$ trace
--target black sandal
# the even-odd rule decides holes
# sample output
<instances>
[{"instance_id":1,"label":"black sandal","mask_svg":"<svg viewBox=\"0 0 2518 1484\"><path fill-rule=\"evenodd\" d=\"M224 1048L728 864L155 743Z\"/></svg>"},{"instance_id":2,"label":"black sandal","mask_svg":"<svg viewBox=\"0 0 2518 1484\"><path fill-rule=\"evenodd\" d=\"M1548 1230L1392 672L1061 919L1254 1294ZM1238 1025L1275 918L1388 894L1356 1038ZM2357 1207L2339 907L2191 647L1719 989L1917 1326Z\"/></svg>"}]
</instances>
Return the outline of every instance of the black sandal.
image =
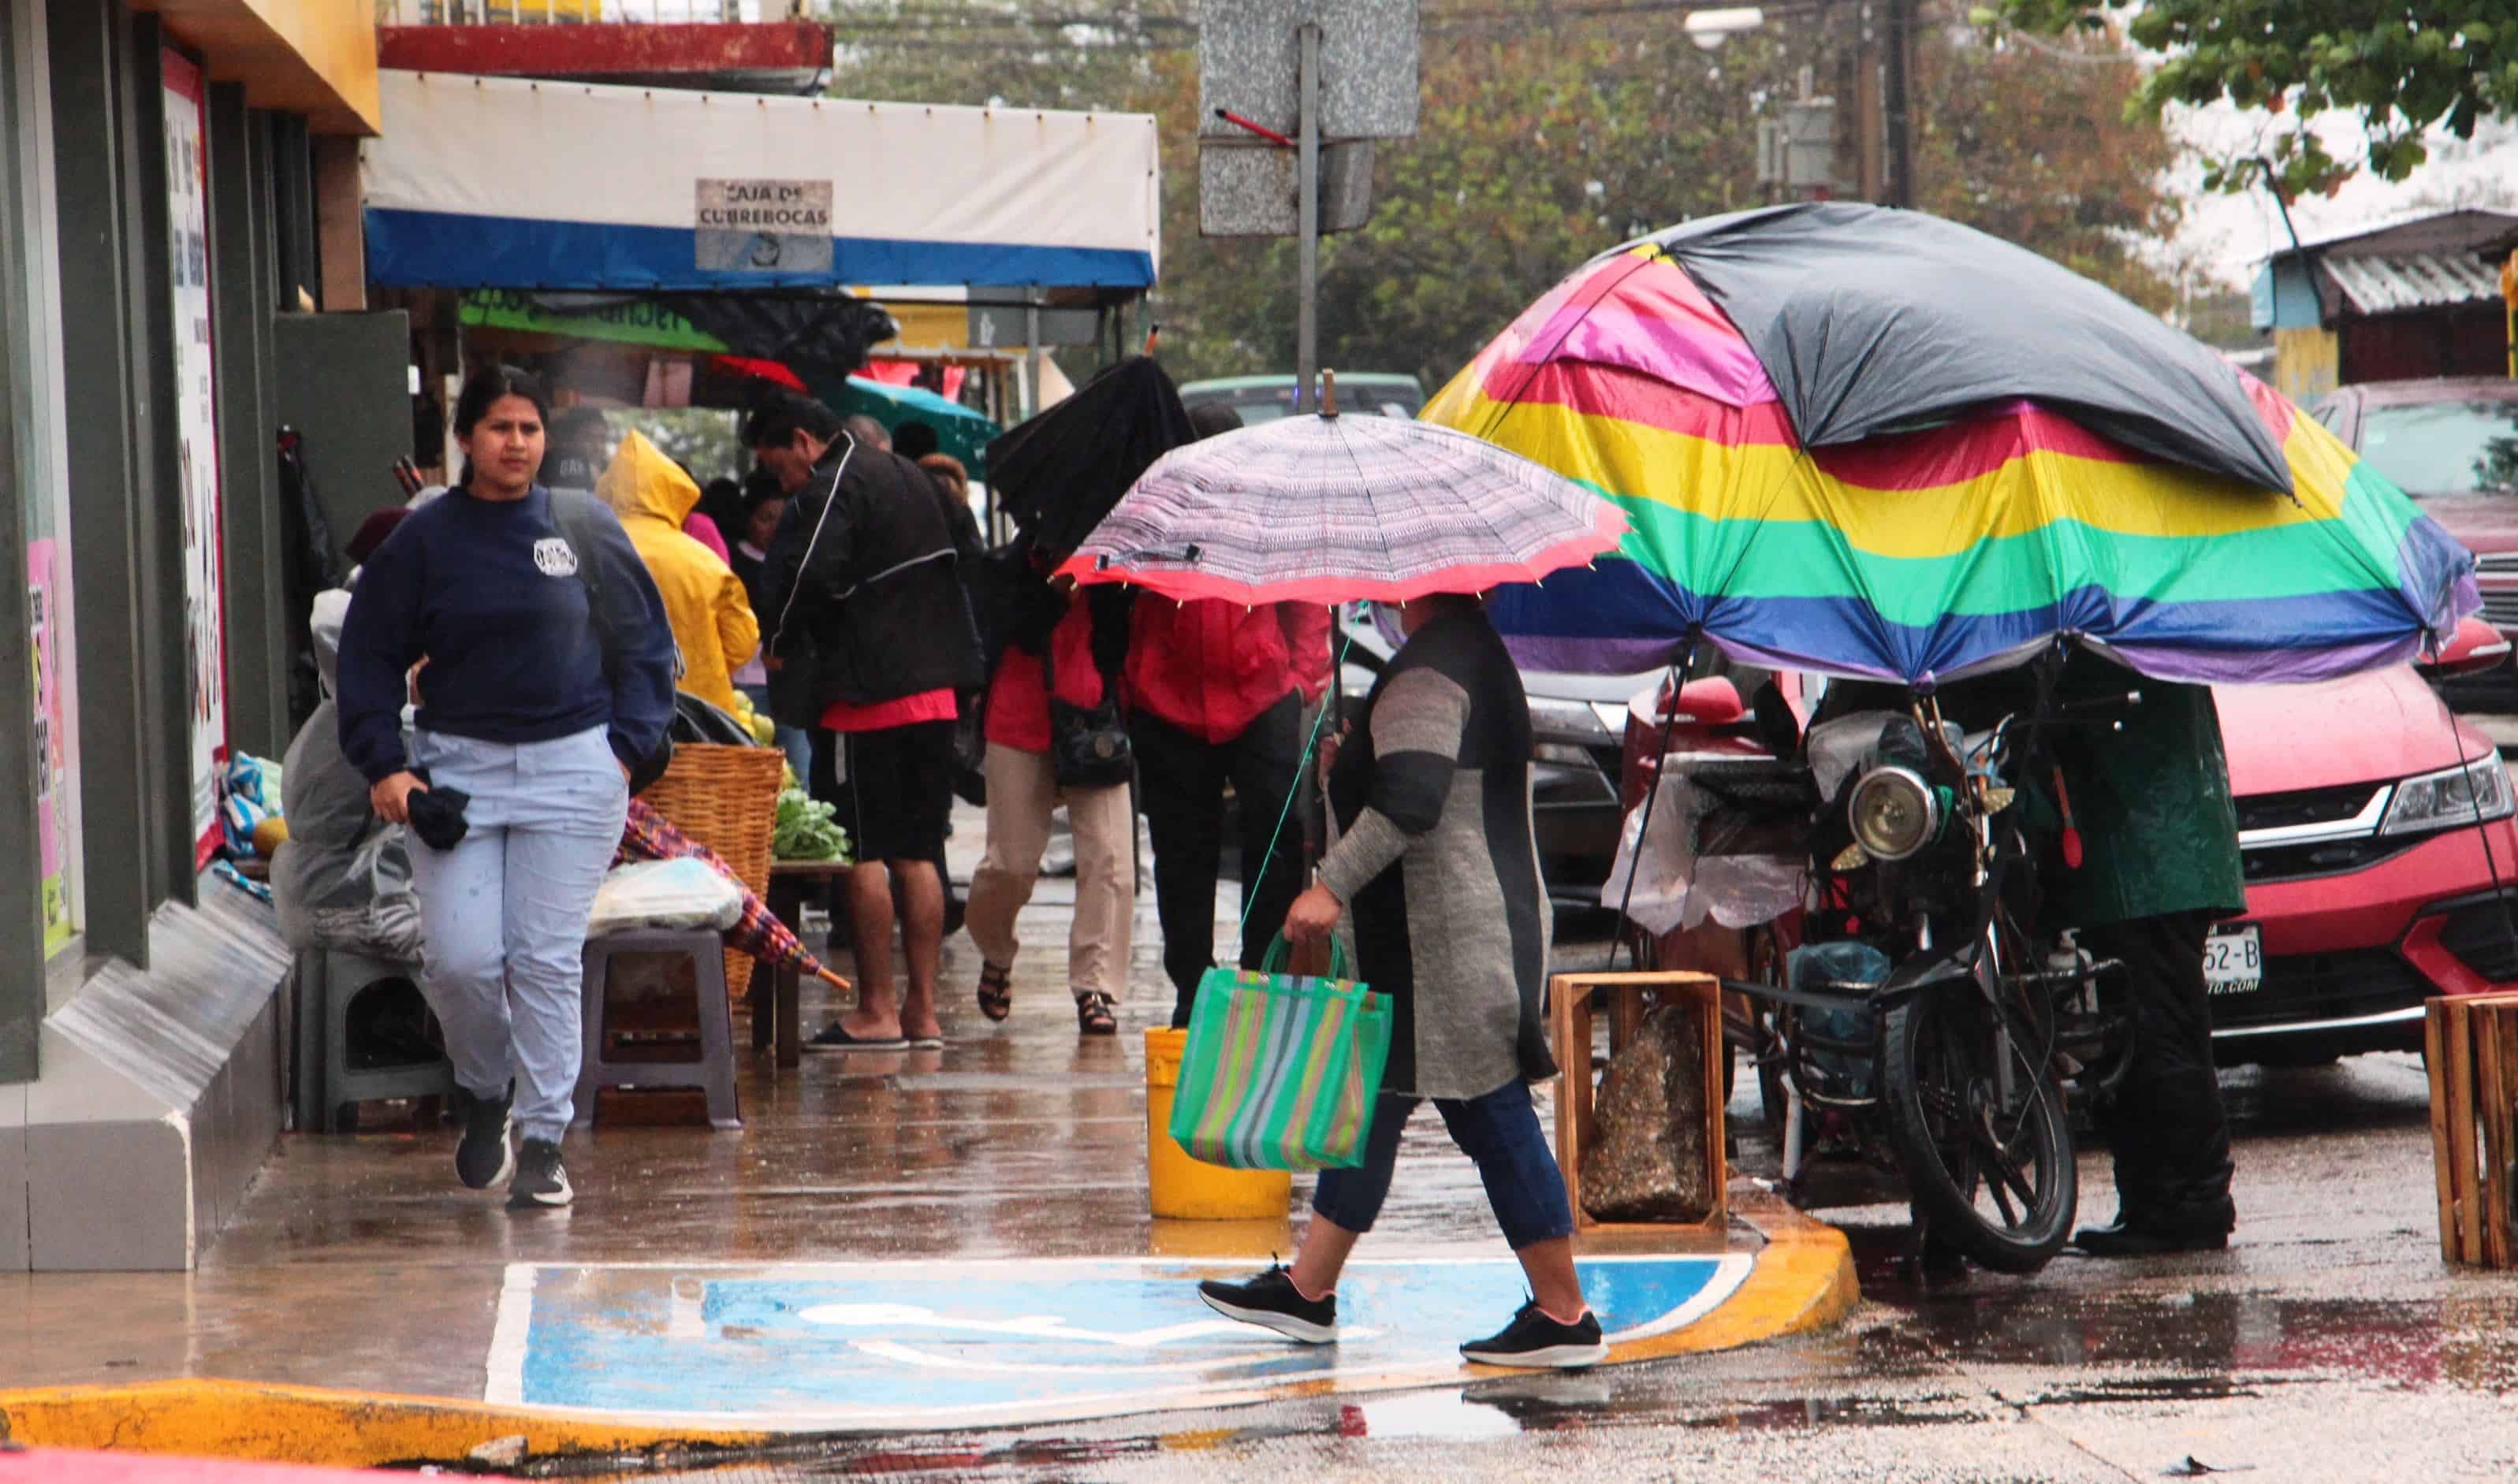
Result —
<instances>
[{"instance_id":1,"label":"black sandal","mask_svg":"<svg viewBox=\"0 0 2518 1484\"><path fill-rule=\"evenodd\" d=\"M1012 1008L1011 968L983 963L977 991L977 1003L983 1016L991 1022L1001 1023L1008 1019Z\"/></svg>"},{"instance_id":2,"label":"black sandal","mask_svg":"<svg viewBox=\"0 0 2518 1484\"><path fill-rule=\"evenodd\" d=\"M1117 1029L1114 1000L1107 995L1096 992L1087 992L1075 996L1080 1035L1103 1037L1115 1036Z\"/></svg>"}]
</instances>

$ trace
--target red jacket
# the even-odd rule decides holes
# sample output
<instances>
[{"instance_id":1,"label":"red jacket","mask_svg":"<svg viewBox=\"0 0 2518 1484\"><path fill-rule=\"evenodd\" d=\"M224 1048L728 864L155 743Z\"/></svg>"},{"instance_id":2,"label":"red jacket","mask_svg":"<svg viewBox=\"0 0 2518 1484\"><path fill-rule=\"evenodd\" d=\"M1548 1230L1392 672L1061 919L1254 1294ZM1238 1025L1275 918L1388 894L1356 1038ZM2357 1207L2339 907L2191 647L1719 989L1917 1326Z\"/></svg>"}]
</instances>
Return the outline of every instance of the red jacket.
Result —
<instances>
[{"instance_id":1,"label":"red jacket","mask_svg":"<svg viewBox=\"0 0 2518 1484\"><path fill-rule=\"evenodd\" d=\"M1130 705L1208 742L1229 742L1290 691L1299 690L1307 701L1317 702L1326 690L1329 676L1329 611L1324 605L1286 603L1252 608L1212 598L1181 603L1144 592L1135 601L1123 693Z\"/></svg>"},{"instance_id":2,"label":"red jacket","mask_svg":"<svg viewBox=\"0 0 2518 1484\"><path fill-rule=\"evenodd\" d=\"M1001 656L987 697L984 731L988 742L1031 753L1047 753L1051 744L1049 706L1040 657L1011 646ZM1065 612L1051 632L1058 697L1071 705L1087 708L1100 704L1104 687L1093 661L1091 615L1082 591L1073 594Z\"/></svg>"}]
</instances>

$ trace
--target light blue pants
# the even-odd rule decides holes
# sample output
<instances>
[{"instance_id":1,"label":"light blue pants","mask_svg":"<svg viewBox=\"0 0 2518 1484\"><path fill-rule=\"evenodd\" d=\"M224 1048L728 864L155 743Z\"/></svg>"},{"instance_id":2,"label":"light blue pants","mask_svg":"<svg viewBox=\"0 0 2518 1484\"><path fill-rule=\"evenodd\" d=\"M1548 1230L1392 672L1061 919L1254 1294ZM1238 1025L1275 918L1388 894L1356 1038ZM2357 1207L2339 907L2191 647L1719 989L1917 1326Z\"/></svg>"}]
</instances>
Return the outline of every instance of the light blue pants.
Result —
<instances>
[{"instance_id":1,"label":"light blue pants","mask_svg":"<svg viewBox=\"0 0 2518 1484\"><path fill-rule=\"evenodd\" d=\"M443 1028L456 1080L467 1091L495 1099L515 1081L514 1117L525 1137L559 1141L569 1124L582 1058L582 956L592 901L622 838L628 787L602 727L549 742L509 744L422 732L413 739L413 762L430 770L432 785L468 792L467 834L452 851L439 852L411 837L414 882L424 928L422 991Z\"/></svg>"}]
</instances>

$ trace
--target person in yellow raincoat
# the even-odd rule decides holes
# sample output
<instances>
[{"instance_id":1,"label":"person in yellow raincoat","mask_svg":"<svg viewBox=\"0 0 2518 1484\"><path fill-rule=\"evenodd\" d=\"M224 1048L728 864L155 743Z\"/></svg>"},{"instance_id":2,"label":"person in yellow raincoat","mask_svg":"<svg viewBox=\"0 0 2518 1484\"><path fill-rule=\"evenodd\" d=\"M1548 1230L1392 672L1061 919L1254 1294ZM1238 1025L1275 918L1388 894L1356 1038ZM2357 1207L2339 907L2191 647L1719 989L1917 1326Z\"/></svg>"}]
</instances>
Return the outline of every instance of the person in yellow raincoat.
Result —
<instances>
[{"instance_id":1,"label":"person in yellow raincoat","mask_svg":"<svg viewBox=\"0 0 2518 1484\"><path fill-rule=\"evenodd\" d=\"M702 497L698 484L639 432L626 434L595 491L615 510L661 594L685 667L678 688L732 713L738 706L731 675L759 649L760 630L745 589L723 560L681 530L683 523Z\"/></svg>"}]
</instances>

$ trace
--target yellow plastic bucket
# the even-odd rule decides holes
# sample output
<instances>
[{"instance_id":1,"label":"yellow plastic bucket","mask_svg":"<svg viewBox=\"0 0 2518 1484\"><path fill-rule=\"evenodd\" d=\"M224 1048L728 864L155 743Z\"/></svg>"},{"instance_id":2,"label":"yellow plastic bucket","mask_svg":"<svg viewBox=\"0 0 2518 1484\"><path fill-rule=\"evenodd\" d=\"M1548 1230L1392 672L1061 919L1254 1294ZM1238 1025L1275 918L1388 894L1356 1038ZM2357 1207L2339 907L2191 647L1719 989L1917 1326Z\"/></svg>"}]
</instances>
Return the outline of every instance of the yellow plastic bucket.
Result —
<instances>
[{"instance_id":1,"label":"yellow plastic bucket","mask_svg":"<svg viewBox=\"0 0 2518 1484\"><path fill-rule=\"evenodd\" d=\"M1287 1171L1235 1169L1195 1161L1171 1137L1168 1130L1187 1037L1187 1031L1150 1027L1145 1032L1150 1199L1152 1214L1158 1218L1243 1221L1284 1216L1291 1198L1291 1177Z\"/></svg>"}]
</instances>

